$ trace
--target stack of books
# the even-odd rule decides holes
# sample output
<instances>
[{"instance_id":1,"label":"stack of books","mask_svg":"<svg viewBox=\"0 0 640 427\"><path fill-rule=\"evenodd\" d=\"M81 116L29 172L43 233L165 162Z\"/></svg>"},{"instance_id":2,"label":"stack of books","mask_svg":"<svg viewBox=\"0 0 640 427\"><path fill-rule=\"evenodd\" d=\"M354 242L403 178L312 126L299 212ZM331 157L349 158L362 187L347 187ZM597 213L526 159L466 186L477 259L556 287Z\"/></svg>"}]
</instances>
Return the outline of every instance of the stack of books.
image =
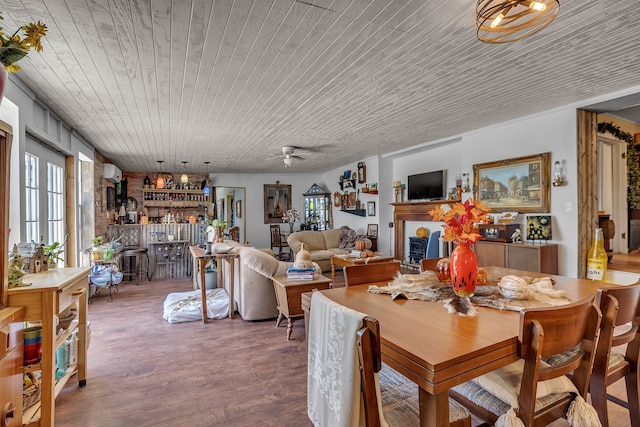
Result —
<instances>
[{"instance_id":1,"label":"stack of books","mask_svg":"<svg viewBox=\"0 0 640 427\"><path fill-rule=\"evenodd\" d=\"M314 280L314 269L299 269L292 266L288 268L287 275L287 279L291 281L310 280Z\"/></svg>"}]
</instances>

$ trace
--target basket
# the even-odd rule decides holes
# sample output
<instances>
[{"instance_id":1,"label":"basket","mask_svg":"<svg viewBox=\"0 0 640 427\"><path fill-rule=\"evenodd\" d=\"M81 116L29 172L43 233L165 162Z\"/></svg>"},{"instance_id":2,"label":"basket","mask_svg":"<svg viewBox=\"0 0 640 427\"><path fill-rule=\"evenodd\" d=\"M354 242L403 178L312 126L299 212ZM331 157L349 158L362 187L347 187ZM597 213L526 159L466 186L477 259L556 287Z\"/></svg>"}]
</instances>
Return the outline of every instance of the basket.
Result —
<instances>
[{"instance_id":1,"label":"basket","mask_svg":"<svg viewBox=\"0 0 640 427\"><path fill-rule=\"evenodd\" d=\"M57 335L61 330L66 329L70 326L71 322L75 319L76 315L75 311L70 310L72 309L68 309L59 314L59 320L56 331Z\"/></svg>"},{"instance_id":2,"label":"basket","mask_svg":"<svg viewBox=\"0 0 640 427\"><path fill-rule=\"evenodd\" d=\"M39 401L41 397L41 385L40 380L37 375L33 372L24 372L23 386L23 409L26 409L33 405ZM31 384L25 387L24 387L27 383Z\"/></svg>"}]
</instances>

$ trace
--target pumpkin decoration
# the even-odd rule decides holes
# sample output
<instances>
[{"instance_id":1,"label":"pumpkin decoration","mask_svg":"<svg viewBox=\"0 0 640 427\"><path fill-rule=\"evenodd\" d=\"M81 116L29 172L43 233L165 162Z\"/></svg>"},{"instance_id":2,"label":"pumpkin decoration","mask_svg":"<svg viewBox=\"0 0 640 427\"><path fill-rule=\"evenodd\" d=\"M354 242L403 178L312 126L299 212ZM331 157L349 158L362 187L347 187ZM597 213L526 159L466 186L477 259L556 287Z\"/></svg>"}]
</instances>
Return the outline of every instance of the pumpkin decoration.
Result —
<instances>
[{"instance_id":1,"label":"pumpkin decoration","mask_svg":"<svg viewBox=\"0 0 640 427\"><path fill-rule=\"evenodd\" d=\"M420 238L426 238L429 234L429 230L424 227L419 227L416 231L416 236Z\"/></svg>"},{"instance_id":2,"label":"pumpkin decoration","mask_svg":"<svg viewBox=\"0 0 640 427\"><path fill-rule=\"evenodd\" d=\"M357 240L355 243L355 249L361 251L363 251L365 248L365 241L363 240Z\"/></svg>"}]
</instances>

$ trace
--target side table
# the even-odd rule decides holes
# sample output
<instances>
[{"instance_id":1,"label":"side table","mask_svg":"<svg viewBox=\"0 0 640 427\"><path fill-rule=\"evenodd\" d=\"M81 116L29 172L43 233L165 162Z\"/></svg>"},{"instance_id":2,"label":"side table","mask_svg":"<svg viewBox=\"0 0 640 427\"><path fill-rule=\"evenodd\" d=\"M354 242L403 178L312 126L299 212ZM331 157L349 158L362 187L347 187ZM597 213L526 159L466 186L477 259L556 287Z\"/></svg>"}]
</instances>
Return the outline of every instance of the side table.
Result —
<instances>
[{"instance_id":1,"label":"side table","mask_svg":"<svg viewBox=\"0 0 640 427\"><path fill-rule=\"evenodd\" d=\"M276 323L277 328L280 324L284 316L288 319L287 332L287 340L290 340L294 321L304 317L301 300L301 294L315 290L329 289L332 284L332 280L324 276L319 275L312 280L298 281L289 281L286 276L277 276L272 278L276 295L279 313Z\"/></svg>"}]
</instances>

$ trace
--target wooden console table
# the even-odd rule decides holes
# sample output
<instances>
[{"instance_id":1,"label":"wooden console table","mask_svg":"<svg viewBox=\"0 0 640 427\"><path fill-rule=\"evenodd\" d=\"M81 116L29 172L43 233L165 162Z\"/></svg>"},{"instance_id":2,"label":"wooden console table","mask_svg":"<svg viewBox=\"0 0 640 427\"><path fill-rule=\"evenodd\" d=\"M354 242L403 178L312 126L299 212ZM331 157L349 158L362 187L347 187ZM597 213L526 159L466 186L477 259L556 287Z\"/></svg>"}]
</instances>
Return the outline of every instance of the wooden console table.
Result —
<instances>
[{"instance_id":1,"label":"wooden console table","mask_svg":"<svg viewBox=\"0 0 640 427\"><path fill-rule=\"evenodd\" d=\"M209 260L214 259L218 260L217 271L217 279L218 287L224 287L222 279L222 263L219 261L226 260L229 264L229 318L233 318L234 308L234 279L235 259L240 257L238 254L232 254L216 253L206 254L203 248L196 246L188 246L193 258L193 290L197 289L197 282L196 275L199 270L201 282L200 283L202 306L203 323L208 323L208 319L206 295L206 289L205 266Z\"/></svg>"},{"instance_id":2,"label":"wooden console table","mask_svg":"<svg viewBox=\"0 0 640 427\"><path fill-rule=\"evenodd\" d=\"M558 244L552 244L509 243L500 242L484 241L478 241L475 245L475 250L478 260L478 265L484 267L493 266L551 274L558 274Z\"/></svg>"},{"instance_id":3,"label":"wooden console table","mask_svg":"<svg viewBox=\"0 0 640 427\"><path fill-rule=\"evenodd\" d=\"M42 359L40 363L26 367L24 369L41 370L41 402L23 411L22 420L23 425L48 427L55 425L55 398L73 374L77 372L79 387L86 386L87 351L87 325L88 279L90 267L75 267L71 268L56 268L43 272L24 276L23 281L32 285L8 289L8 303L10 307L26 307L25 321L42 321ZM77 364L69 366L64 376L55 381L55 350L77 329L78 331L78 343ZM77 310L77 316L66 330L56 336L56 316L75 303Z\"/></svg>"}]
</instances>

